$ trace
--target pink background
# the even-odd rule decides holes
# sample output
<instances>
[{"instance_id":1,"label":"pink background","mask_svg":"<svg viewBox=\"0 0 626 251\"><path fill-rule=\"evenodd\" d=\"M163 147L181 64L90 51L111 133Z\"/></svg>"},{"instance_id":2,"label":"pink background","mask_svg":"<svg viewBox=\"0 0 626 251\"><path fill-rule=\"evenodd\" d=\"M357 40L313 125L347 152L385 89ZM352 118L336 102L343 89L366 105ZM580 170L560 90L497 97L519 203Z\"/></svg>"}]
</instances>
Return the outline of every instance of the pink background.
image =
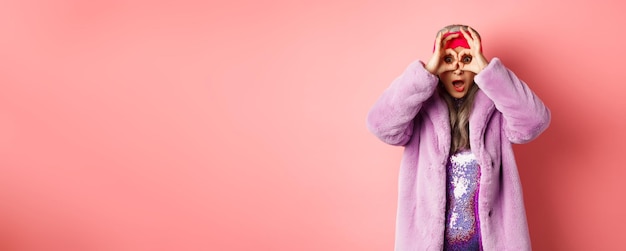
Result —
<instances>
[{"instance_id":1,"label":"pink background","mask_svg":"<svg viewBox=\"0 0 626 251\"><path fill-rule=\"evenodd\" d=\"M473 25L482 35L487 58L498 56L540 96L554 113L551 126L537 141L515 147L523 183L531 236L534 250L606 250L622 244L626 212L624 149L626 121L624 29L626 20L619 1L569 1L558 4L547 1L288 1L226 1L214 4L203 1L141 1L15 0L2 2L0 16L0 250L393 250L397 175L402 148L386 146L366 130L365 120L368 109L394 78L414 59L429 59L436 30L450 23Z\"/></svg>"}]
</instances>

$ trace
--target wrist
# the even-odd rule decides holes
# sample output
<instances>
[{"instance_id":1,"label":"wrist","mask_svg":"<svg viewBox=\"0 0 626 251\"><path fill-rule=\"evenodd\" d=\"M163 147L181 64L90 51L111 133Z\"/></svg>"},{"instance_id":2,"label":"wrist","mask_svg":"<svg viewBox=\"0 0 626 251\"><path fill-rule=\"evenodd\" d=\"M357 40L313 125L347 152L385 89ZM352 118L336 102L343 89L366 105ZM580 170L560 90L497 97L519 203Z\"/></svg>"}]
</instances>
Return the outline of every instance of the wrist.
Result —
<instances>
[{"instance_id":1,"label":"wrist","mask_svg":"<svg viewBox=\"0 0 626 251\"><path fill-rule=\"evenodd\" d=\"M435 69L436 71L436 69L430 65L424 65L424 69L430 73L434 75L436 75Z\"/></svg>"},{"instance_id":2,"label":"wrist","mask_svg":"<svg viewBox=\"0 0 626 251\"><path fill-rule=\"evenodd\" d=\"M481 56L478 61L477 64L478 68L479 66L479 71L481 71L487 67L489 63L484 56Z\"/></svg>"}]
</instances>

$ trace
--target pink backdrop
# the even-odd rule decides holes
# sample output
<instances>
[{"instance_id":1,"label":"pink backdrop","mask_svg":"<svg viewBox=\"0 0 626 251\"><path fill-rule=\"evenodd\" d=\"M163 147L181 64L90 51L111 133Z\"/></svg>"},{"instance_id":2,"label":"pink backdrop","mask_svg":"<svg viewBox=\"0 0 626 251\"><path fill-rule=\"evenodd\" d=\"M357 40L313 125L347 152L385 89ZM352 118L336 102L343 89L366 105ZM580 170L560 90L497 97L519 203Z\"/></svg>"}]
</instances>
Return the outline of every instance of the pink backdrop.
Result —
<instances>
[{"instance_id":1,"label":"pink backdrop","mask_svg":"<svg viewBox=\"0 0 626 251\"><path fill-rule=\"evenodd\" d=\"M227 1L218 4L202 1L150 1L4 0L0 14L0 250L393 250L397 175L402 148L384 145L365 129L366 113L383 90L413 59L429 59L436 30L450 23L469 23L481 33L487 58L498 56L540 96L554 113L551 126L537 141L515 147L524 187L531 236L535 250L605 250L623 243L623 227L626 222L626 189L623 147L626 137L624 64L626 57L621 41L626 20L617 1L568 1L567 6L540 0L520 1L383 1Z\"/></svg>"}]
</instances>

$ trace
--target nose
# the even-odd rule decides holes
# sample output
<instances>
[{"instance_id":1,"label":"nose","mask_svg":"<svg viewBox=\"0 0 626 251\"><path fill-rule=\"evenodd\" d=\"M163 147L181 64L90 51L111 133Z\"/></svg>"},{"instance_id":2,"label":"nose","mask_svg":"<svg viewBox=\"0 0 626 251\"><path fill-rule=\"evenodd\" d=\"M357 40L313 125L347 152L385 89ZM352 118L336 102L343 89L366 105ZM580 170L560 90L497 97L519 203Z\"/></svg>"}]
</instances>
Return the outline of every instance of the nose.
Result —
<instances>
[{"instance_id":1,"label":"nose","mask_svg":"<svg viewBox=\"0 0 626 251\"><path fill-rule=\"evenodd\" d=\"M452 72L457 75L460 75L464 72L460 69L460 65L458 64L456 64L456 69Z\"/></svg>"}]
</instances>

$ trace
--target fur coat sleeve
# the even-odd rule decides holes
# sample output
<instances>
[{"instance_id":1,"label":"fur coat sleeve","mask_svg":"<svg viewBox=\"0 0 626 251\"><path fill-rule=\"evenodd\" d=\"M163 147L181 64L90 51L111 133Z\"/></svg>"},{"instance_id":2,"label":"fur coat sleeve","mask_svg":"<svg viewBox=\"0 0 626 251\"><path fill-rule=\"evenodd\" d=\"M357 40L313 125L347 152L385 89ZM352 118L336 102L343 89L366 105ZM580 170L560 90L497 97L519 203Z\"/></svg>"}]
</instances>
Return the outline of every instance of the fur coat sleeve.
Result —
<instances>
[{"instance_id":1,"label":"fur coat sleeve","mask_svg":"<svg viewBox=\"0 0 626 251\"><path fill-rule=\"evenodd\" d=\"M550 119L550 112L539 98L532 92L528 86L524 83L511 71L506 68L498 58L494 58L490 64L479 74L475 76L475 81L485 95L494 102L496 109L502 113L504 120L503 128L508 139L513 143L525 143L530 141L535 138L548 127Z\"/></svg>"},{"instance_id":2,"label":"fur coat sleeve","mask_svg":"<svg viewBox=\"0 0 626 251\"><path fill-rule=\"evenodd\" d=\"M368 117L368 127L371 132L384 142L393 145L404 145L410 140L413 135L413 121L426 100L430 98L436 90L438 81L438 77L428 72L420 61L416 61L407 67L403 74L394 80L390 87L387 88L374 106L370 111Z\"/></svg>"}]
</instances>

